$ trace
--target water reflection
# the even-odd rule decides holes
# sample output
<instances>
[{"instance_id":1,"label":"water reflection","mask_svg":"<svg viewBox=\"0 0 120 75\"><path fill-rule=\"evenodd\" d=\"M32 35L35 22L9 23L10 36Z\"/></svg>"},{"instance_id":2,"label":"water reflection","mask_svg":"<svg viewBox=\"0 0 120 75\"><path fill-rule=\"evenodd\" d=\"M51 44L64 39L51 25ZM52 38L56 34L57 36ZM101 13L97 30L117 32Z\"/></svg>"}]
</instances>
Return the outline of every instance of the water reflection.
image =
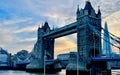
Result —
<instances>
[{"instance_id":1,"label":"water reflection","mask_svg":"<svg viewBox=\"0 0 120 75\"><path fill-rule=\"evenodd\" d=\"M63 70L60 72L56 74L50 74L38 73L31 73L24 71L19 71L7 70L0 70L0 75L66 75L65 71L66 72L67 71ZM120 74L120 70L113 70L112 73L112 75L119 75Z\"/></svg>"},{"instance_id":2,"label":"water reflection","mask_svg":"<svg viewBox=\"0 0 120 75\"><path fill-rule=\"evenodd\" d=\"M7 70L0 70L0 75L66 75L65 72L65 70L62 70L61 72L54 74L50 74L38 73L31 73L24 71L19 71Z\"/></svg>"}]
</instances>

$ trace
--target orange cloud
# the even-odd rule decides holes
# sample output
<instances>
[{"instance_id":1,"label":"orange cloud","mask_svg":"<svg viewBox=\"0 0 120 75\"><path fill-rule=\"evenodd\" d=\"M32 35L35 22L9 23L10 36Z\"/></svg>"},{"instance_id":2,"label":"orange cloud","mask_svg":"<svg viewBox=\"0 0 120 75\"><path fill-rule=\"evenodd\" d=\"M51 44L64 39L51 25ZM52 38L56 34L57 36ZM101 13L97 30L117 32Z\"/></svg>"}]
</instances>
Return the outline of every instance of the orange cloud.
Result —
<instances>
[{"instance_id":1,"label":"orange cloud","mask_svg":"<svg viewBox=\"0 0 120 75\"><path fill-rule=\"evenodd\" d=\"M59 54L68 53L72 51L77 51L76 46L77 48L77 44L74 44L76 43L72 41L68 38L67 37L67 36L63 37L62 37L55 40L55 45L54 50L55 56Z\"/></svg>"}]
</instances>

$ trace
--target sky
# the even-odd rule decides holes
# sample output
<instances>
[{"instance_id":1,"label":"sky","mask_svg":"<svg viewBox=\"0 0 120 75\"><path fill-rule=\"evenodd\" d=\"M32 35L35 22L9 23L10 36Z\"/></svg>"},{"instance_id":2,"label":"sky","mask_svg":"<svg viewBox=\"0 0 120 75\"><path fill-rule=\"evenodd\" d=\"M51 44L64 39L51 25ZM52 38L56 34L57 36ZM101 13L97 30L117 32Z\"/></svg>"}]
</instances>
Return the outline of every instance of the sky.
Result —
<instances>
[{"instance_id":1,"label":"sky","mask_svg":"<svg viewBox=\"0 0 120 75\"><path fill-rule=\"evenodd\" d=\"M86 0L9 0L11 1L5 0L0 0L0 47L1 47L7 50L13 54L19 52L17 51L23 50L23 49L28 51L31 52L35 43L37 39L37 31L39 24L40 26L47 20L51 28L56 27L58 28L66 25L76 21L76 16L77 4L78 6L78 3L80 8L84 8ZM112 33L120 37L120 0L90 0L92 5L96 11L96 13L99 5L102 13L102 26L104 26L104 22L107 21L109 30ZM55 44L55 50L59 50L58 51L70 48L70 49L74 50L76 46L76 34L75 34L64 37L63 37L56 39Z\"/></svg>"}]
</instances>

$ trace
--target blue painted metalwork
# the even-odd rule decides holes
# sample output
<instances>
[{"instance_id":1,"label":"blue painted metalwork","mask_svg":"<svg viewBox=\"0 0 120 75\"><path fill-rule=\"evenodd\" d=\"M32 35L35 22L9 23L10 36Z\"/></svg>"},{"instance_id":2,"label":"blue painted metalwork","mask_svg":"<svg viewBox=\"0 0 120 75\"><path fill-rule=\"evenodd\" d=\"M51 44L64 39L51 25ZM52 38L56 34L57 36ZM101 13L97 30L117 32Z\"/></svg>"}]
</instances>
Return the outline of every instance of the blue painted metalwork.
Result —
<instances>
[{"instance_id":1,"label":"blue painted metalwork","mask_svg":"<svg viewBox=\"0 0 120 75\"><path fill-rule=\"evenodd\" d=\"M92 60L93 61L120 61L120 57L95 57L91 58Z\"/></svg>"}]
</instances>

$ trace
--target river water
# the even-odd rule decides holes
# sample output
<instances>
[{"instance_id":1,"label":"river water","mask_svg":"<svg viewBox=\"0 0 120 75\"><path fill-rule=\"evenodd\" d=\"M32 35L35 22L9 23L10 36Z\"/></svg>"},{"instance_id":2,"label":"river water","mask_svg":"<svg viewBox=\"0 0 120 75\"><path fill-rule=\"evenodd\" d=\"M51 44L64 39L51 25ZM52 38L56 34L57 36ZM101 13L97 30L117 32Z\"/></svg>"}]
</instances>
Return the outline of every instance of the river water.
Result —
<instances>
[{"instance_id":1,"label":"river water","mask_svg":"<svg viewBox=\"0 0 120 75\"><path fill-rule=\"evenodd\" d=\"M0 70L0 75L66 75L65 70L62 70L60 73L56 74L50 74L38 73L29 73L25 71L19 71L7 70ZM120 75L120 70L113 70L112 73L112 75Z\"/></svg>"},{"instance_id":2,"label":"river water","mask_svg":"<svg viewBox=\"0 0 120 75\"><path fill-rule=\"evenodd\" d=\"M66 75L65 70L63 70L60 72L56 74L50 74L38 73L31 73L24 71L20 71L8 70L0 70L0 75Z\"/></svg>"}]
</instances>

